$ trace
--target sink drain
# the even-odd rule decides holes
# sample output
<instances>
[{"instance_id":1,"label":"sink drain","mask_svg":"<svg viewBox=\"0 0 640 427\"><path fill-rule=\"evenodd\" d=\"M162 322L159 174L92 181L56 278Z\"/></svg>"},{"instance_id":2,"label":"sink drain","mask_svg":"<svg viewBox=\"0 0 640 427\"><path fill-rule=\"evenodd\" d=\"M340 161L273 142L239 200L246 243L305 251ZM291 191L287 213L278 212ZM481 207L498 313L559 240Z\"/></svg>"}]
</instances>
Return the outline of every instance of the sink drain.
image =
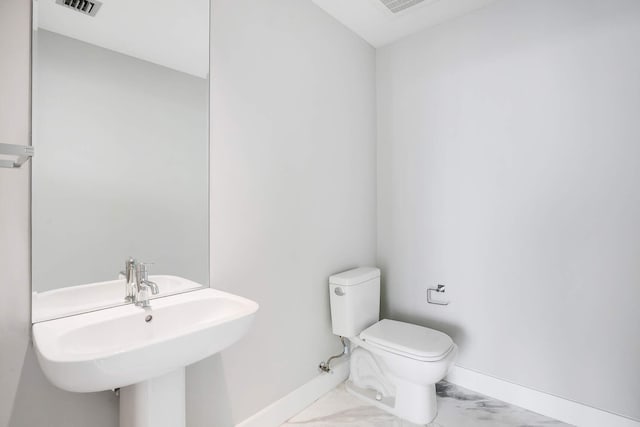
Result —
<instances>
[{"instance_id":1,"label":"sink drain","mask_svg":"<svg viewBox=\"0 0 640 427\"><path fill-rule=\"evenodd\" d=\"M147 315L145 318L145 322L149 323L150 322L152 321L153 317L152 315Z\"/></svg>"}]
</instances>

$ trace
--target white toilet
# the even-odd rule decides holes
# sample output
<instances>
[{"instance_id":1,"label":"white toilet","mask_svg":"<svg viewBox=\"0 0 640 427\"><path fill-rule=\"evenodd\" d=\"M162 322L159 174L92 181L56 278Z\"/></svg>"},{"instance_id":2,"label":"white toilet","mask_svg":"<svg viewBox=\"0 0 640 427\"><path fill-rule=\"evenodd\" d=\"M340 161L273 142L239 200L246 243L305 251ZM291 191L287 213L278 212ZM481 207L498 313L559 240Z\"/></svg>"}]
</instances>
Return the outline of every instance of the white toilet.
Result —
<instances>
[{"instance_id":1,"label":"white toilet","mask_svg":"<svg viewBox=\"0 0 640 427\"><path fill-rule=\"evenodd\" d=\"M380 270L376 268L356 268L330 277L330 299L333 333L348 338L352 344L349 379L346 385L350 392L395 415L416 424L429 424L437 415L435 383L444 378L456 358L458 348L447 334L421 326L387 319L379 320L380 292Z\"/></svg>"}]
</instances>

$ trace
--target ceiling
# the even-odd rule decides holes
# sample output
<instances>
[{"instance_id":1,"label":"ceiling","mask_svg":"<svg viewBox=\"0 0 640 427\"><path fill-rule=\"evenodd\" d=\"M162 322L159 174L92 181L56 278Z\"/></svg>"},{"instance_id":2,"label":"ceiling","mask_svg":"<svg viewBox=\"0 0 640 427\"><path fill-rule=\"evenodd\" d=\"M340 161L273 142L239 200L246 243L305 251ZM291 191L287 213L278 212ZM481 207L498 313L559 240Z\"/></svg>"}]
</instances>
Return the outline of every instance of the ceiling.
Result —
<instances>
[{"instance_id":1,"label":"ceiling","mask_svg":"<svg viewBox=\"0 0 640 427\"><path fill-rule=\"evenodd\" d=\"M316 4L375 47L380 47L394 42L411 34L480 8L497 0L384 0L331 0L311 0ZM384 4L397 5L405 2L409 5L416 4L396 13L391 12Z\"/></svg>"},{"instance_id":2,"label":"ceiling","mask_svg":"<svg viewBox=\"0 0 640 427\"><path fill-rule=\"evenodd\" d=\"M34 11L34 19L38 27L111 50L200 77L207 78L209 71L209 0L101 0L103 4L94 17L86 15L55 3L57 0L36 0Z\"/></svg>"},{"instance_id":3,"label":"ceiling","mask_svg":"<svg viewBox=\"0 0 640 427\"><path fill-rule=\"evenodd\" d=\"M95 16L88 16L60 5L54 0L36 0L34 14L38 27L124 54L197 76L207 78L209 71L209 0L105 0ZM316 4L375 47L387 45L411 34L482 7L497 0L311 0ZM394 14L382 2L393 5L404 2L415 4Z\"/></svg>"}]
</instances>

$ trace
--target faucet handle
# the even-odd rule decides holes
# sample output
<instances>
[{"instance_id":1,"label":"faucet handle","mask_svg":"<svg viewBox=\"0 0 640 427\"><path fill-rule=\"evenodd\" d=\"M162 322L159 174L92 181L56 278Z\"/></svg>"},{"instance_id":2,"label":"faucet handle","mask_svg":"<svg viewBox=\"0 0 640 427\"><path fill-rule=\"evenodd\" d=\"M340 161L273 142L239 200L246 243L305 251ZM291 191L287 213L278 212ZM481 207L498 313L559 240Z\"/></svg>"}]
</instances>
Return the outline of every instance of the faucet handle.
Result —
<instances>
[{"instance_id":1,"label":"faucet handle","mask_svg":"<svg viewBox=\"0 0 640 427\"><path fill-rule=\"evenodd\" d=\"M131 282L133 274L134 274L134 269L136 264L136 260L132 257L128 257L130 258L125 261L125 270L120 272L120 275L125 277L127 281L127 282Z\"/></svg>"},{"instance_id":2,"label":"faucet handle","mask_svg":"<svg viewBox=\"0 0 640 427\"><path fill-rule=\"evenodd\" d=\"M148 279L149 266L155 264L152 262L140 262L136 264L136 274L138 283L139 283L143 281L147 281Z\"/></svg>"}]
</instances>

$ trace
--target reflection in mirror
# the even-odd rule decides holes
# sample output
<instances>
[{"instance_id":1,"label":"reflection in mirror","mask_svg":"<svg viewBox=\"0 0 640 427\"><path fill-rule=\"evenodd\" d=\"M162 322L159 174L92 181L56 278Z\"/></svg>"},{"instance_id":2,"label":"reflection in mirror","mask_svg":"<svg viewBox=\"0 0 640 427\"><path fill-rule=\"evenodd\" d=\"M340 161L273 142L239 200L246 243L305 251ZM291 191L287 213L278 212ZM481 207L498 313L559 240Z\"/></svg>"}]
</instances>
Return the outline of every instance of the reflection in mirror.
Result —
<instances>
[{"instance_id":1,"label":"reflection in mirror","mask_svg":"<svg viewBox=\"0 0 640 427\"><path fill-rule=\"evenodd\" d=\"M32 171L32 268L33 320L38 321L125 303L127 289L125 263L129 257L151 264L148 278L159 287L157 297L208 285L209 268L208 217L208 141L209 5L207 0L192 0L187 8L181 0L106 0L94 4L90 14L71 0L40 0L34 5L33 142L36 151Z\"/></svg>"}]
</instances>

